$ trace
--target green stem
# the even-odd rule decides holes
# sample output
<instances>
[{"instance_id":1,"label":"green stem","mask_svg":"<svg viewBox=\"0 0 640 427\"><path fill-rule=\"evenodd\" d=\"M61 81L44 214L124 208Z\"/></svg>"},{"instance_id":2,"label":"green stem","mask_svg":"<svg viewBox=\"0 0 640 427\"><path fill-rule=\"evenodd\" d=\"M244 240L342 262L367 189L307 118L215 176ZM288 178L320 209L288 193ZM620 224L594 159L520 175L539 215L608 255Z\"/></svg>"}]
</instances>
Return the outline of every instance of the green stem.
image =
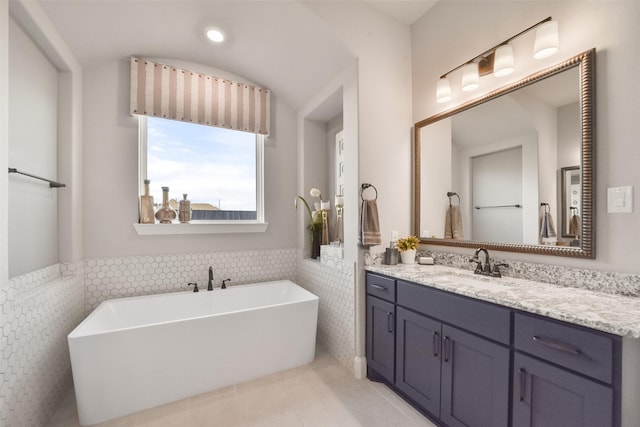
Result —
<instances>
[{"instance_id":1,"label":"green stem","mask_svg":"<svg viewBox=\"0 0 640 427\"><path fill-rule=\"evenodd\" d=\"M309 217L309 225L311 228L311 224L313 223L312 213L310 208L306 200L301 196L297 196L304 204L308 213Z\"/></svg>"}]
</instances>

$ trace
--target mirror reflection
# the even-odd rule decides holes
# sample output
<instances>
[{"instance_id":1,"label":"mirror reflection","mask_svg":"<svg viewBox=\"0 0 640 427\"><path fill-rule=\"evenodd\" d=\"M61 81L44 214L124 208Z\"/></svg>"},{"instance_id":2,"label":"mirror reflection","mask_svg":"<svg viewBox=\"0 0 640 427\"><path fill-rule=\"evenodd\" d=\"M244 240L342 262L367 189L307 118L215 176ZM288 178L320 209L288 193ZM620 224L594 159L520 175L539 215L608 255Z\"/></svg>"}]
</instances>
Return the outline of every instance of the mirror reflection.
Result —
<instances>
[{"instance_id":1,"label":"mirror reflection","mask_svg":"<svg viewBox=\"0 0 640 427\"><path fill-rule=\"evenodd\" d=\"M554 72L531 77L527 83L475 102L416 124L416 231L426 243L445 244L460 246L477 246L477 242L499 245L496 249L540 252L540 247L579 252L567 256L592 256L591 248L584 244L582 233L583 190L580 165L591 162L591 120L590 102L584 103L585 86L582 81L590 67L584 67L584 57L571 63L559 64Z\"/></svg>"}]
</instances>

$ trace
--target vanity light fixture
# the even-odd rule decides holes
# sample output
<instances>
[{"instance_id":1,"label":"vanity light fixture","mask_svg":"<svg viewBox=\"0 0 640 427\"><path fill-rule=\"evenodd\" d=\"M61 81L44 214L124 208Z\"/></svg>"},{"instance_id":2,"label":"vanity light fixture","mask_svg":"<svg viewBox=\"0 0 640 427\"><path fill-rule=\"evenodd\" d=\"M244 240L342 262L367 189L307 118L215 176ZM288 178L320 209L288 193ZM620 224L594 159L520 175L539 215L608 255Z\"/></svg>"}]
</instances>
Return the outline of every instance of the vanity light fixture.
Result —
<instances>
[{"instance_id":1,"label":"vanity light fixture","mask_svg":"<svg viewBox=\"0 0 640 427\"><path fill-rule=\"evenodd\" d=\"M465 63L458 66L441 76L437 83L436 94L437 103L449 102L452 98L452 94L449 76L455 70L462 69L462 91L473 91L479 87L479 77L492 74L497 78L511 74L515 68L513 47L510 42L531 30L536 29L533 58L538 59L549 57L558 51L559 42L557 21L553 21L551 16L541 21L493 47Z\"/></svg>"},{"instance_id":2,"label":"vanity light fixture","mask_svg":"<svg viewBox=\"0 0 640 427\"><path fill-rule=\"evenodd\" d=\"M206 28L205 29L205 34L208 39L213 42L217 44L218 44L222 43L225 39L226 38L224 32L218 28L214 27L208 27Z\"/></svg>"}]
</instances>

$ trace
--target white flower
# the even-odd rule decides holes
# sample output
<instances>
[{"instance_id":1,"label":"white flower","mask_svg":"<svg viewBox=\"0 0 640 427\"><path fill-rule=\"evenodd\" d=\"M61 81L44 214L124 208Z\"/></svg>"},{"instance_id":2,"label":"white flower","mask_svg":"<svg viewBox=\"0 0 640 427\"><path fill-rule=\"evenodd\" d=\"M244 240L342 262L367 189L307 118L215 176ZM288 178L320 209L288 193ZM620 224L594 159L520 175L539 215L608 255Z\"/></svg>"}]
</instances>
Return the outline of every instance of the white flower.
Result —
<instances>
[{"instance_id":1,"label":"white flower","mask_svg":"<svg viewBox=\"0 0 640 427\"><path fill-rule=\"evenodd\" d=\"M310 191L310 195L313 197L321 197L321 193L319 189L317 188L312 188Z\"/></svg>"}]
</instances>

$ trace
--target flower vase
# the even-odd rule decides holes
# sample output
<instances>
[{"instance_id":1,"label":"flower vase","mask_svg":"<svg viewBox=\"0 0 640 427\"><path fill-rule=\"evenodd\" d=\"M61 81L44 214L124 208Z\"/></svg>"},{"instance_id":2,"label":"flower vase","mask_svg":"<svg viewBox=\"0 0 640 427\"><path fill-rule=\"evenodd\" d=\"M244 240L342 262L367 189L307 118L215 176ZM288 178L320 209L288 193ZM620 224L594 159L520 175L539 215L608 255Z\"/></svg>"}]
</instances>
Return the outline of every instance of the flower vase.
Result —
<instances>
[{"instance_id":1,"label":"flower vase","mask_svg":"<svg viewBox=\"0 0 640 427\"><path fill-rule=\"evenodd\" d=\"M404 264L414 264L415 262L416 253L416 249L412 249L404 251L400 251L401 262Z\"/></svg>"},{"instance_id":2,"label":"flower vase","mask_svg":"<svg viewBox=\"0 0 640 427\"><path fill-rule=\"evenodd\" d=\"M322 232L321 228L316 228L311 231L311 258L318 259L320 255L320 248L321 242Z\"/></svg>"},{"instance_id":3,"label":"flower vase","mask_svg":"<svg viewBox=\"0 0 640 427\"><path fill-rule=\"evenodd\" d=\"M168 192L169 194L169 187L162 187L163 193L163 202L162 206L155 214L155 218L162 224L171 224L174 219L175 219L177 215L175 210L169 205Z\"/></svg>"}]
</instances>

